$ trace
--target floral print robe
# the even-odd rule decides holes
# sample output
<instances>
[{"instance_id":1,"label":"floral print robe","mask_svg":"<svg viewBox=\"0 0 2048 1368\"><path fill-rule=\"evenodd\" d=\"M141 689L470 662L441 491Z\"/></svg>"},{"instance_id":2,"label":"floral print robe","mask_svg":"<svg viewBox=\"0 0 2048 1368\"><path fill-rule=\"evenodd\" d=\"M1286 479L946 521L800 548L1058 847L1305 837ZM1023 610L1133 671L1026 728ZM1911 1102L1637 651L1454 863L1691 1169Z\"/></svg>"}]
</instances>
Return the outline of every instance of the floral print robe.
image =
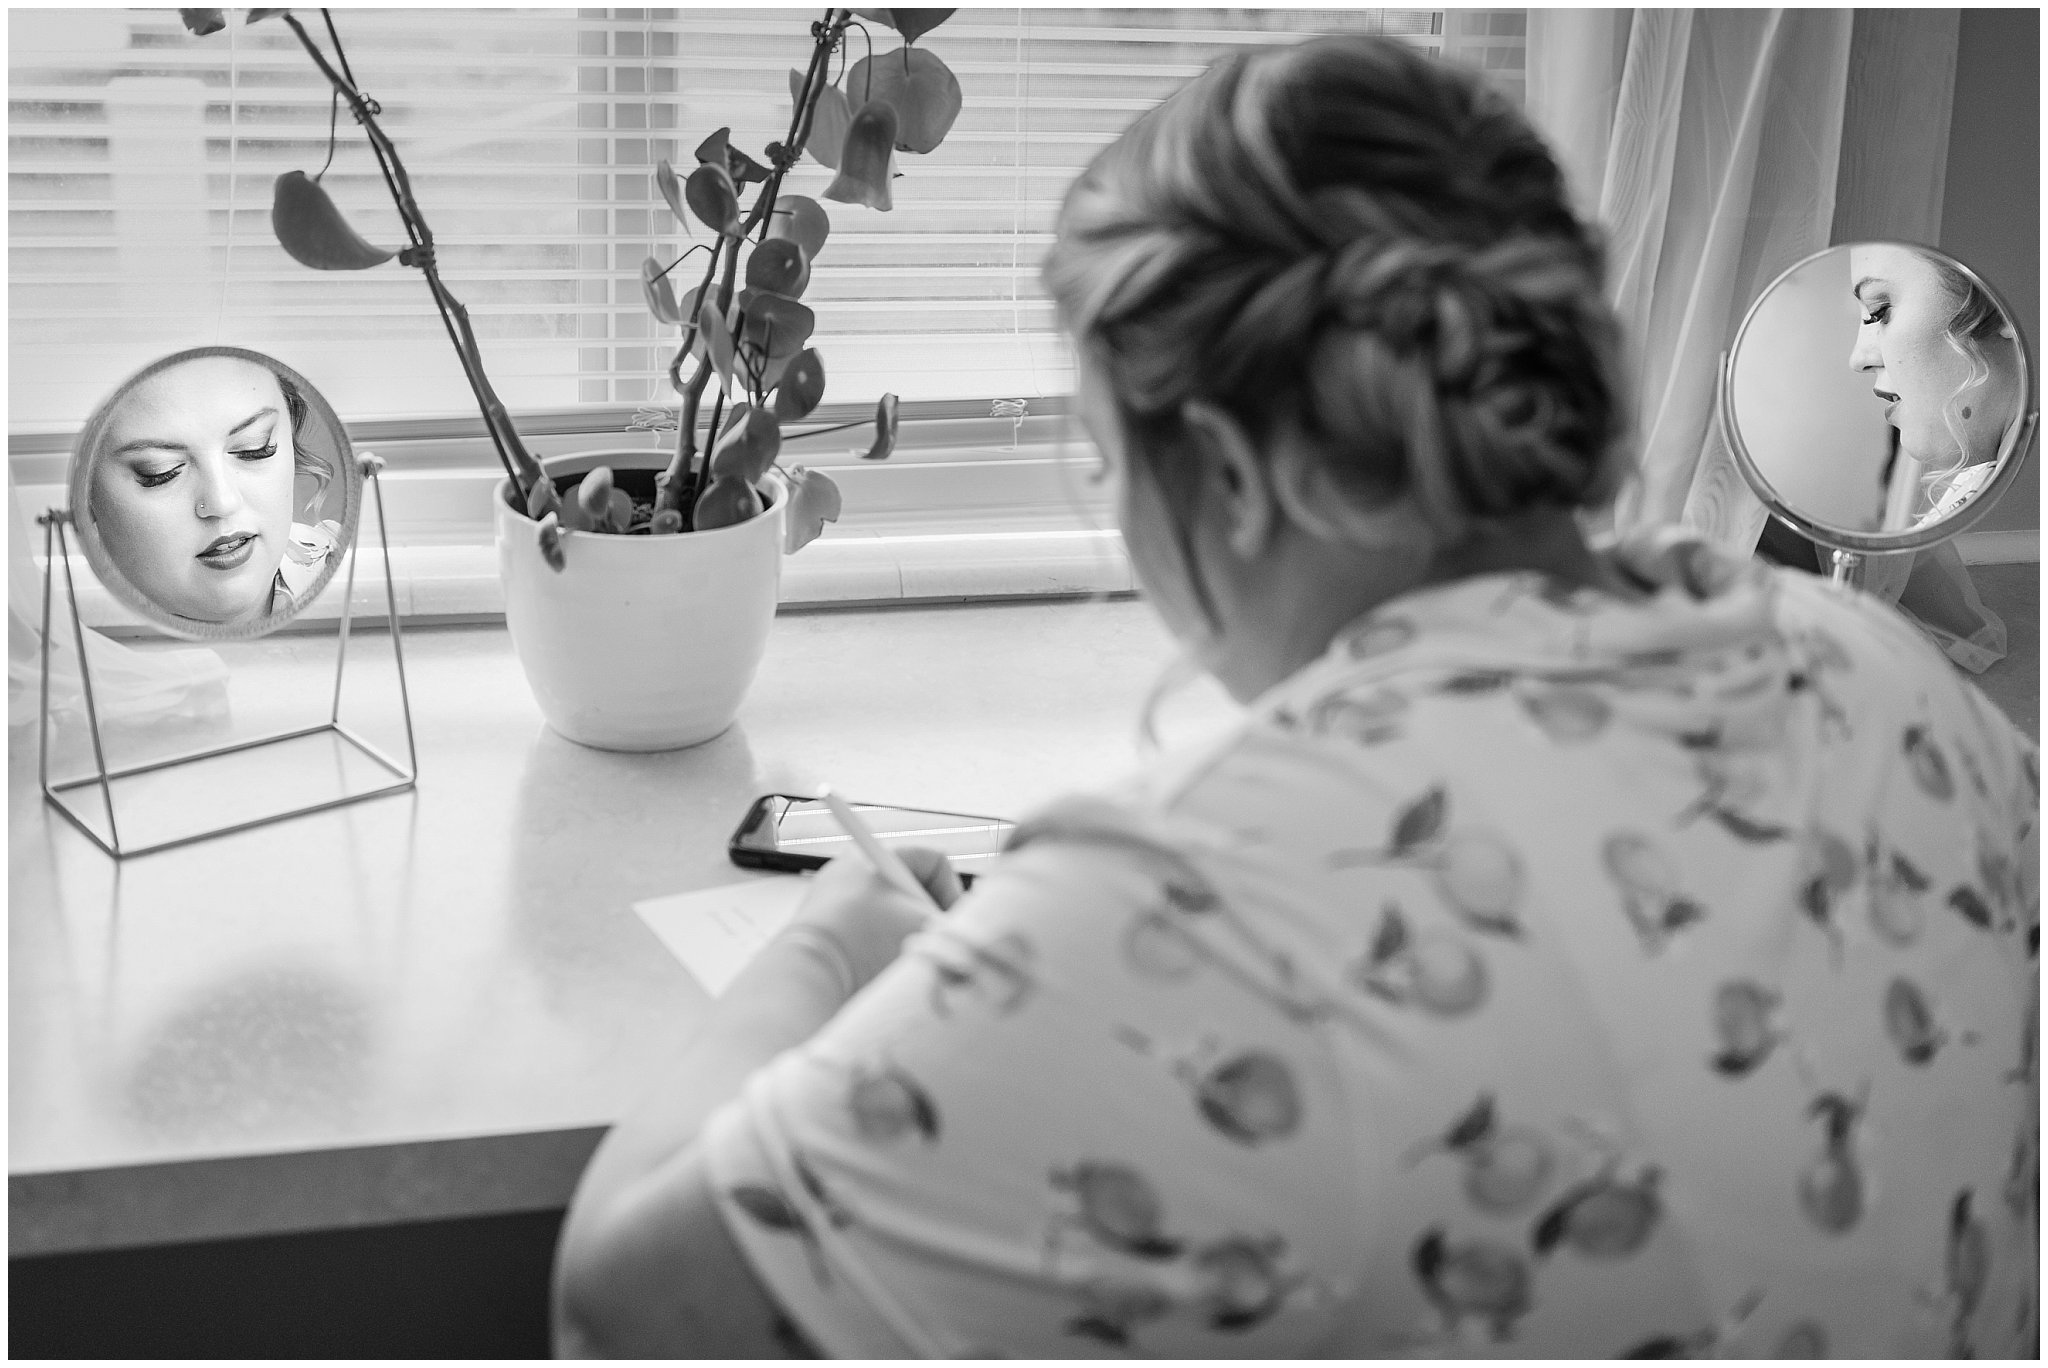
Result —
<instances>
[{"instance_id":1,"label":"floral print robe","mask_svg":"<svg viewBox=\"0 0 2048 1368\"><path fill-rule=\"evenodd\" d=\"M705 1132L722 1216L767 1287L818 1347L841 1356L1895 1356L2032 1354L2037 1337L2036 752L1912 627L1877 603L1804 576L1737 564L1667 538L1635 567L1651 597L1634 601L1518 573L1469 579L1394 600L1339 634L1324 657L1272 690L1223 741L1155 766L1114 793L1059 803L1023 825L1003 863L812 1040L760 1072ZM1706 566L1713 592L1688 587L1680 565Z\"/></svg>"}]
</instances>

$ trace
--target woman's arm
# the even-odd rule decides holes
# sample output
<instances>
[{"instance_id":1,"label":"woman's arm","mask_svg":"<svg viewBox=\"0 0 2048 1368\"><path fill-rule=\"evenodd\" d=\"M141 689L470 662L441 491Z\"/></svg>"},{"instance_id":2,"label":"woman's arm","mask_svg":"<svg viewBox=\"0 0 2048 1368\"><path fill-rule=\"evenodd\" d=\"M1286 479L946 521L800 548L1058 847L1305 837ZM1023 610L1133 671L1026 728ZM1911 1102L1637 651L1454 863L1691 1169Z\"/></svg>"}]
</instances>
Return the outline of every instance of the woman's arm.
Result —
<instances>
[{"instance_id":1,"label":"woman's arm","mask_svg":"<svg viewBox=\"0 0 2048 1368\"><path fill-rule=\"evenodd\" d=\"M893 959L904 938L921 924L925 914L856 861L841 860L821 872L794 925L764 949L716 1003L705 1028L639 1108L611 1129L579 1183L558 1246L554 1297L556 1349L564 1356L789 1356L802 1343L730 1238L717 1212L696 1138L708 1116L737 1093L754 1070L816 1033L853 994ZM958 880L940 855L910 850L904 856L943 906L958 896Z\"/></svg>"}]
</instances>

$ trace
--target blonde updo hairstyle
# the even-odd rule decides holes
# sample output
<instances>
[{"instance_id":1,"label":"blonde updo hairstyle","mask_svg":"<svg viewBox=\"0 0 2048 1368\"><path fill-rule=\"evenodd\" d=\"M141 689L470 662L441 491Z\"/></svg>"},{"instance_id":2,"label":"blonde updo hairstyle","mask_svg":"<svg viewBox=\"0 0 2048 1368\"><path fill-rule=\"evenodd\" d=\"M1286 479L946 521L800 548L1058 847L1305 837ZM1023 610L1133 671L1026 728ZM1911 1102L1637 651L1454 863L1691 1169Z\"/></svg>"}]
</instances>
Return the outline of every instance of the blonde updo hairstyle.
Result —
<instances>
[{"instance_id":1,"label":"blonde updo hairstyle","mask_svg":"<svg viewBox=\"0 0 2048 1368\"><path fill-rule=\"evenodd\" d=\"M1601 293L1600 248L1569 208L1564 181L1548 150L1517 110L1476 75L1384 39L1330 38L1225 58L1141 119L1098 157L1067 193L1044 277L1068 332L1114 394L1132 457L1178 519L1184 557L1191 496L1173 455L1185 448L1184 405L1200 398L1223 408L1261 445L1282 432L1307 438L1342 497L1365 509L1409 496L1439 547L1529 510L1604 506L1619 487L1624 416L1615 372L1618 326Z\"/></svg>"}]
</instances>

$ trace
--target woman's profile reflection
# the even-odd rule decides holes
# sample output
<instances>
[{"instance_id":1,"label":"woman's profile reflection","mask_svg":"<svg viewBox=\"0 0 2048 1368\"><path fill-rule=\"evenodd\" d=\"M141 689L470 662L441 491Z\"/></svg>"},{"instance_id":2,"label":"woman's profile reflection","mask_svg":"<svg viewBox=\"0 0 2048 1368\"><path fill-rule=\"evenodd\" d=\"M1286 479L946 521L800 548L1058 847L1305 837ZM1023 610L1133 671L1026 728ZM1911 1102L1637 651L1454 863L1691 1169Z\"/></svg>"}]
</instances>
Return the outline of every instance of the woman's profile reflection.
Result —
<instances>
[{"instance_id":1,"label":"woman's profile reflection","mask_svg":"<svg viewBox=\"0 0 2048 1368\"><path fill-rule=\"evenodd\" d=\"M1954 265L1903 244L1862 244L1851 249L1852 288L1862 315L1849 361L1853 369L1871 375L1873 391L1898 439L1899 454L1913 463L1896 462L1884 526L1897 527L1943 517L1973 496L1989 480L2005 433L2017 415L2022 361L2013 329L1994 300Z\"/></svg>"},{"instance_id":2,"label":"woman's profile reflection","mask_svg":"<svg viewBox=\"0 0 2048 1368\"><path fill-rule=\"evenodd\" d=\"M317 516L335 471L330 459L304 443L308 404L296 385L257 361L229 355L202 355L150 373L128 387L114 402L92 460L89 511L113 566L146 598L177 617L204 623L238 623L286 610L315 586L338 544L340 523Z\"/></svg>"}]
</instances>

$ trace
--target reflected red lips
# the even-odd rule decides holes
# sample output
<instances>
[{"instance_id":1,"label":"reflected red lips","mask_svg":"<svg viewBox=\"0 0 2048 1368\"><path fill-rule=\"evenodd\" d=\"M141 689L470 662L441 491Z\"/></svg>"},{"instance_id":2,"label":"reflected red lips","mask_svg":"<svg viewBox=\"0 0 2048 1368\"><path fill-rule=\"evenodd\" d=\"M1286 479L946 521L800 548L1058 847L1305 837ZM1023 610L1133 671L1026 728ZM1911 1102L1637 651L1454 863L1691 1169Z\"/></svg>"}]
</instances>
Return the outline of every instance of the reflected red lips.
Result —
<instances>
[{"instance_id":1,"label":"reflected red lips","mask_svg":"<svg viewBox=\"0 0 2048 1368\"><path fill-rule=\"evenodd\" d=\"M209 567L222 570L237 569L252 557L257 534L250 532L241 532L218 537L195 557Z\"/></svg>"}]
</instances>

